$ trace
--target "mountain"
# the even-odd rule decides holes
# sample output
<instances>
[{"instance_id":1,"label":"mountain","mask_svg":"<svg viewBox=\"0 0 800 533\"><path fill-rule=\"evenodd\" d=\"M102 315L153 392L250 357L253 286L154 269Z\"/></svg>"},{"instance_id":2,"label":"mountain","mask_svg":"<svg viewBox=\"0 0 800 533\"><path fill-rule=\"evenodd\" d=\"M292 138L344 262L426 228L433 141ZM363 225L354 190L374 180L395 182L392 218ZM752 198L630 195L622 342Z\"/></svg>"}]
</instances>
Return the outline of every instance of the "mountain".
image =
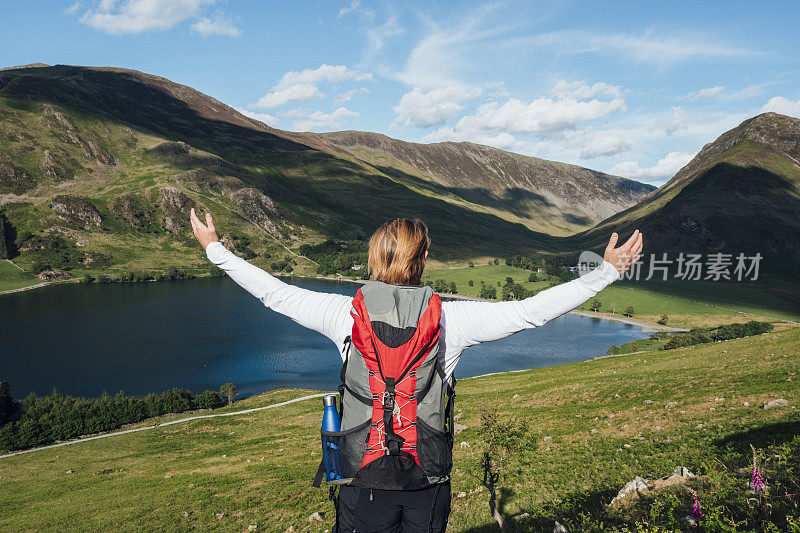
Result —
<instances>
[{"instance_id":1,"label":"mountain","mask_svg":"<svg viewBox=\"0 0 800 533\"><path fill-rule=\"evenodd\" d=\"M647 185L570 165L526 157L468 143L412 144L375 134L352 132L321 134L282 131L247 117L211 97L161 77L125 69L34 65L0 70L0 205L7 219L5 235L15 234L20 255L15 262L29 268L48 249L75 267L140 268L203 263L185 217L190 206L213 212L227 244L249 255L277 258L285 255L302 264L305 260L292 255L299 245L329 239L364 239L386 219L399 216L422 217L429 225L434 243L431 255L442 259L505 255L551 249L555 236L587 228L606 215L634 204L652 189Z\"/></svg>"},{"instance_id":2,"label":"mountain","mask_svg":"<svg viewBox=\"0 0 800 533\"><path fill-rule=\"evenodd\" d=\"M794 278L800 261L800 119L773 113L764 113L747 120L707 145L665 185L650 194L639 203L610 217L591 229L571 237L573 244L582 243L583 247L597 246L612 230L626 233L638 228L645 233L647 252L676 254L680 252L703 253L762 254L762 270Z\"/></svg>"},{"instance_id":3,"label":"mountain","mask_svg":"<svg viewBox=\"0 0 800 533\"><path fill-rule=\"evenodd\" d=\"M378 169L412 188L456 202L463 201L486 208L498 216L524 224L532 229L555 235L567 235L594 224L635 203L656 187L576 166L508 152L491 147L467 142L422 144L401 141L379 134L351 131L317 135L325 143L346 150L374 168Z\"/></svg>"}]
</instances>

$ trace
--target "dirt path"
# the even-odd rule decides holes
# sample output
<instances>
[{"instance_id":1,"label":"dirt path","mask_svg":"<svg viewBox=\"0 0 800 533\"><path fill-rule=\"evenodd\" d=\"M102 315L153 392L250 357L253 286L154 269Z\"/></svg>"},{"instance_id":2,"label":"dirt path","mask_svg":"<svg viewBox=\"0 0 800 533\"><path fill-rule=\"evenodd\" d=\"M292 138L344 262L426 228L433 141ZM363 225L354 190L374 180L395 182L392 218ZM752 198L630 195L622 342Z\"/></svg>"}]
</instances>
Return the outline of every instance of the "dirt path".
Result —
<instances>
[{"instance_id":1,"label":"dirt path","mask_svg":"<svg viewBox=\"0 0 800 533\"><path fill-rule=\"evenodd\" d=\"M283 406L298 402L320 397L331 393L318 393L270 405L238 411L195 416L153 425L91 436L45 446L23 450L2 455L0 455L0 459L46 449L60 447L103 438L158 428L194 420L236 415L250 413L272 408Z\"/></svg>"},{"instance_id":2,"label":"dirt path","mask_svg":"<svg viewBox=\"0 0 800 533\"><path fill-rule=\"evenodd\" d=\"M23 272L25 272L26 271L14 263L11 259L7 259L4 261L6 261L12 265L19 270Z\"/></svg>"}]
</instances>

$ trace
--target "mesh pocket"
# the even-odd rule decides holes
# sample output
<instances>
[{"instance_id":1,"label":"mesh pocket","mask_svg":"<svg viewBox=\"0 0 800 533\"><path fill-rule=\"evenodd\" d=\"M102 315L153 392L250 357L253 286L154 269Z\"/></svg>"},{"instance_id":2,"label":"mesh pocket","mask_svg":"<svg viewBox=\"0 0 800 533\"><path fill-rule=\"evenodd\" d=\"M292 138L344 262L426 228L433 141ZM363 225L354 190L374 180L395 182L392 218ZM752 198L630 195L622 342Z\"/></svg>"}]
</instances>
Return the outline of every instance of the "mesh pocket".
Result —
<instances>
[{"instance_id":1,"label":"mesh pocket","mask_svg":"<svg viewBox=\"0 0 800 533\"><path fill-rule=\"evenodd\" d=\"M417 422L418 441L417 444L417 452L420 463L427 476L444 477L448 475L452 467L452 437L449 432L437 430L427 424L418 417Z\"/></svg>"},{"instance_id":2,"label":"mesh pocket","mask_svg":"<svg viewBox=\"0 0 800 533\"><path fill-rule=\"evenodd\" d=\"M367 421L360 425L345 431L336 432L322 431L323 463L326 472L325 479L330 482L339 479L352 478L359 469L366 451L371 421Z\"/></svg>"}]
</instances>

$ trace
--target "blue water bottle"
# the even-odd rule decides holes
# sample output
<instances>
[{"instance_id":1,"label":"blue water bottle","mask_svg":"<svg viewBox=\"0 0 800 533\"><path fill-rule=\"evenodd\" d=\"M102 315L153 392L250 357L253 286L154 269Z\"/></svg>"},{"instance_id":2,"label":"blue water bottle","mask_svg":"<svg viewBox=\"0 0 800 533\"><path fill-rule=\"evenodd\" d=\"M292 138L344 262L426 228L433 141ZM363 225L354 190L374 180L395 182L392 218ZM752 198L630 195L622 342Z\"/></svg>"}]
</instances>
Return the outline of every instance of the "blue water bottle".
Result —
<instances>
[{"instance_id":1,"label":"blue water bottle","mask_svg":"<svg viewBox=\"0 0 800 533\"><path fill-rule=\"evenodd\" d=\"M341 479L341 461L338 444L338 437L322 434L323 455L323 459L327 480ZM341 421L337 409L337 402L335 394L329 394L323 397L324 410L322 424L322 431L327 432L341 432Z\"/></svg>"}]
</instances>

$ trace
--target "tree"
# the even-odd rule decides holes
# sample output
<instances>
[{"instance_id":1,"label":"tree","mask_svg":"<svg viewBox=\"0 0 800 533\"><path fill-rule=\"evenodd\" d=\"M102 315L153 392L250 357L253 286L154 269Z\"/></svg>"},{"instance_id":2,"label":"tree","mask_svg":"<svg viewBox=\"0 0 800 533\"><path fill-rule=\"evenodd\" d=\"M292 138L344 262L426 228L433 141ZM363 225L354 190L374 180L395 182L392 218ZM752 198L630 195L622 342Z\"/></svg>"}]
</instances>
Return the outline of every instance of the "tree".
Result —
<instances>
[{"instance_id":1,"label":"tree","mask_svg":"<svg viewBox=\"0 0 800 533\"><path fill-rule=\"evenodd\" d=\"M13 421L17 419L21 411L20 402L14 399L11 394L10 385L8 381L0 381L0 426Z\"/></svg>"},{"instance_id":2,"label":"tree","mask_svg":"<svg viewBox=\"0 0 800 533\"><path fill-rule=\"evenodd\" d=\"M179 279L179 274L178 269L174 266L170 266L166 271L165 275L166 279L171 280L175 280Z\"/></svg>"},{"instance_id":3,"label":"tree","mask_svg":"<svg viewBox=\"0 0 800 533\"><path fill-rule=\"evenodd\" d=\"M668 320L668 315L664 314L663 313L658 321L657 319L657 323L661 325L666 325Z\"/></svg>"},{"instance_id":4,"label":"tree","mask_svg":"<svg viewBox=\"0 0 800 533\"><path fill-rule=\"evenodd\" d=\"M522 467L527 465L520 461L521 449L533 451L537 448L536 435L530 431L528 424L515 418L503 418L494 405L480 409L481 421L478 432L485 445L484 450L477 464L471 465L469 474L476 478L489 491L489 511L492 518L497 522L501 532L506 532L505 518L501 513L502 509L497 497L505 492L501 486L508 476L516 470L521 471Z\"/></svg>"},{"instance_id":5,"label":"tree","mask_svg":"<svg viewBox=\"0 0 800 533\"><path fill-rule=\"evenodd\" d=\"M539 281L538 278L537 274L534 272L529 273L528 282L535 282Z\"/></svg>"},{"instance_id":6,"label":"tree","mask_svg":"<svg viewBox=\"0 0 800 533\"><path fill-rule=\"evenodd\" d=\"M468 267L470 268L474 268L475 265L473 261L469 261L468 263Z\"/></svg>"},{"instance_id":7,"label":"tree","mask_svg":"<svg viewBox=\"0 0 800 533\"><path fill-rule=\"evenodd\" d=\"M197 407L203 409L217 408L223 405L223 400L218 392L209 390L205 390L204 392L199 395L196 399Z\"/></svg>"},{"instance_id":8,"label":"tree","mask_svg":"<svg viewBox=\"0 0 800 533\"><path fill-rule=\"evenodd\" d=\"M629 317L633 316L634 314L634 310L633 306L629 306L627 307L626 307L623 313L624 316Z\"/></svg>"},{"instance_id":9,"label":"tree","mask_svg":"<svg viewBox=\"0 0 800 533\"><path fill-rule=\"evenodd\" d=\"M590 310L595 311L593 312L598 312L602 305L598 298L594 298L590 304Z\"/></svg>"},{"instance_id":10,"label":"tree","mask_svg":"<svg viewBox=\"0 0 800 533\"><path fill-rule=\"evenodd\" d=\"M457 294L458 292L456 283L453 281L451 281L449 286L449 290L451 294Z\"/></svg>"},{"instance_id":11,"label":"tree","mask_svg":"<svg viewBox=\"0 0 800 533\"><path fill-rule=\"evenodd\" d=\"M226 398L228 405L232 404L233 400L238 396L237 387L232 383L224 383L220 388L219 392L222 397Z\"/></svg>"},{"instance_id":12,"label":"tree","mask_svg":"<svg viewBox=\"0 0 800 533\"><path fill-rule=\"evenodd\" d=\"M443 279L435 279L433 287L435 292L439 293L443 293L447 292L447 288L446 281Z\"/></svg>"},{"instance_id":13,"label":"tree","mask_svg":"<svg viewBox=\"0 0 800 533\"><path fill-rule=\"evenodd\" d=\"M493 261L494 266L495 265L499 265L499 261L496 257Z\"/></svg>"},{"instance_id":14,"label":"tree","mask_svg":"<svg viewBox=\"0 0 800 533\"><path fill-rule=\"evenodd\" d=\"M484 299L497 299L497 292L495 286L483 285L480 292L480 297Z\"/></svg>"},{"instance_id":15,"label":"tree","mask_svg":"<svg viewBox=\"0 0 800 533\"><path fill-rule=\"evenodd\" d=\"M469 280L468 282L468 286L472 287L473 285L474 287L474 282L473 280Z\"/></svg>"}]
</instances>

